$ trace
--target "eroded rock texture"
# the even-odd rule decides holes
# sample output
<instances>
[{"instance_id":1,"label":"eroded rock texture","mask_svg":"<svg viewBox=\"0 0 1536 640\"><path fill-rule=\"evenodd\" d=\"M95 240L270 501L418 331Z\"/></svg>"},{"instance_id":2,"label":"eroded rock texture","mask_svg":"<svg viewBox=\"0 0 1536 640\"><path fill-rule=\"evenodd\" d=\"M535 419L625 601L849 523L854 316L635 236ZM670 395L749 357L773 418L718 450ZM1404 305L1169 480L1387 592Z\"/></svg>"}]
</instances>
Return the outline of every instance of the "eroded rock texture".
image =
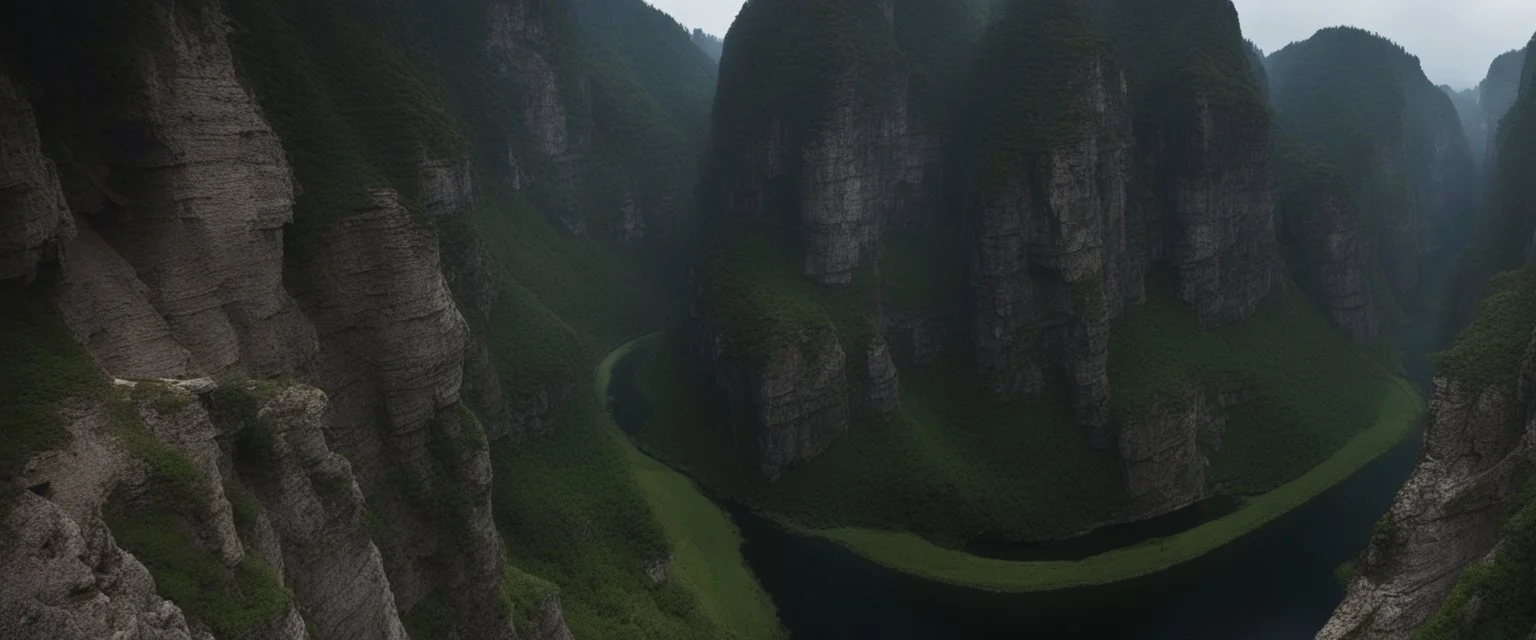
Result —
<instances>
[{"instance_id":1,"label":"eroded rock texture","mask_svg":"<svg viewBox=\"0 0 1536 640\"><path fill-rule=\"evenodd\" d=\"M212 636L192 632L180 608L158 596L148 569L117 546L109 530L98 518L76 521L54 503L28 493L20 496L2 524L17 537L0 548L0 569L6 577L6 587L0 590L0 633L6 637L69 640L98 640L105 637L126 640L203 640Z\"/></svg>"},{"instance_id":2,"label":"eroded rock texture","mask_svg":"<svg viewBox=\"0 0 1536 640\"><path fill-rule=\"evenodd\" d=\"M1223 107L1202 96L1194 102L1194 124L1187 137L1174 142L1183 146L1174 156L1184 161L1171 163L1175 185L1172 192L1170 236L1166 259L1177 271L1179 298L1195 307L1203 323L1210 327L1249 317L1280 279L1280 261L1274 233L1275 196L1271 165L1269 120L1263 110Z\"/></svg>"},{"instance_id":3,"label":"eroded rock texture","mask_svg":"<svg viewBox=\"0 0 1536 640\"><path fill-rule=\"evenodd\" d=\"M75 228L59 186L56 167L43 153L31 105L10 77L0 71L0 281L18 278L30 280L35 274L37 264L45 258L56 253L60 245L72 235Z\"/></svg>"},{"instance_id":4,"label":"eroded rock texture","mask_svg":"<svg viewBox=\"0 0 1536 640\"><path fill-rule=\"evenodd\" d=\"M82 84L89 83L92 100L75 104L100 130L76 132L86 149L75 151L86 179L72 182L69 204L95 226L102 238L133 267L155 307L202 372L222 378L290 372L315 351L313 333L282 285L283 225L292 220L293 186L283 148L236 75L227 40L228 21L216 3L197 11L149 2L141 11L153 23L144 35L148 43L123 59L132 72L97 78L105 70L76 71ZM74 86L61 93L63 99L75 98L87 88Z\"/></svg>"},{"instance_id":5,"label":"eroded rock texture","mask_svg":"<svg viewBox=\"0 0 1536 640\"><path fill-rule=\"evenodd\" d=\"M1340 175L1315 163L1314 158L1290 159L1282 170L1289 173L1279 200L1284 211L1284 233L1299 254L1298 269L1303 284L1328 312L1335 325L1357 342L1366 342L1376 338L1380 330L1380 319L1375 304L1371 270L1370 241L1357 216L1349 188Z\"/></svg>"},{"instance_id":6,"label":"eroded rock texture","mask_svg":"<svg viewBox=\"0 0 1536 640\"><path fill-rule=\"evenodd\" d=\"M1092 430L1094 440L1105 447L1110 443L1107 365L1110 322L1119 314L1124 297L1119 285L1126 248L1126 186L1130 132L1124 75L1108 60L1091 57L1078 66L1078 93L1071 98L1072 107L1085 115L1086 123L1042 156L1036 166L1012 172L1003 188L980 203L972 259L976 306L973 334L980 369L995 395L1006 397L1039 393L1054 362L1064 363L1073 384L1077 419Z\"/></svg>"},{"instance_id":7,"label":"eroded rock texture","mask_svg":"<svg viewBox=\"0 0 1536 640\"><path fill-rule=\"evenodd\" d=\"M440 591L452 594L463 615L461 632L472 637L508 637L511 623L498 614L496 595L501 576L502 550L489 514L490 466L484 437L457 412L469 334L444 277L436 235L404 210L393 191L375 191L373 207L296 237L294 264L304 283L296 292L316 326L323 349L313 374L332 399L336 417L326 435L354 465L362 488L379 503L379 515L390 523L393 534L383 550L396 602L405 611ZM427 496L440 491L463 491L467 511L451 515L448 528ZM462 530L462 537L450 537L445 529Z\"/></svg>"},{"instance_id":8,"label":"eroded rock texture","mask_svg":"<svg viewBox=\"0 0 1536 640\"><path fill-rule=\"evenodd\" d=\"M1436 378L1420 463L1373 534L1371 545L1361 558L1345 599L1318 637L1322 640L1356 639L1379 640L1410 638L1416 628L1438 610L1466 566L1487 556L1497 543L1500 523L1515 492L1519 490L1518 469L1530 464L1533 455L1531 398L1536 362L1528 349L1518 384L1477 389L1451 378Z\"/></svg>"}]
</instances>

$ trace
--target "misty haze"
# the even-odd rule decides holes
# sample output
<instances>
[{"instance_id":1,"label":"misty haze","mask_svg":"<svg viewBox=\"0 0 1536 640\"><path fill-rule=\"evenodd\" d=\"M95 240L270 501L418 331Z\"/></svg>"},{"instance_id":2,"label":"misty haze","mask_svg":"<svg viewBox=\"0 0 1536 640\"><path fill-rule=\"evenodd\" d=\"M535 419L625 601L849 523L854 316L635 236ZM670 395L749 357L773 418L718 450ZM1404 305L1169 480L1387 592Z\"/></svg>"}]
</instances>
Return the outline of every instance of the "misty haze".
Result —
<instances>
[{"instance_id":1,"label":"misty haze","mask_svg":"<svg viewBox=\"0 0 1536 640\"><path fill-rule=\"evenodd\" d=\"M13 0L0 6L0 640L888 640L1054 638L1157 640L1530 640L1536 628L1536 66L1527 64L1536 4L1514 0L523 0Z\"/></svg>"}]
</instances>

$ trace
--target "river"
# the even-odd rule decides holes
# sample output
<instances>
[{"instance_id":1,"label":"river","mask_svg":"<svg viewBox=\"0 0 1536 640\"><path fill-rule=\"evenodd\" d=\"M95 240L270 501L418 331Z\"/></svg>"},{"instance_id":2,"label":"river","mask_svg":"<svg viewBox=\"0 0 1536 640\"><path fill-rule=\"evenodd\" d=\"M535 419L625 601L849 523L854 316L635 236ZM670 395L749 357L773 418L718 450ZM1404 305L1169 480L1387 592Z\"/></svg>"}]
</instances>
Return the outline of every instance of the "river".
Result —
<instances>
[{"instance_id":1,"label":"river","mask_svg":"<svg viewBox=\"0 0 1536 640\"><path fill-rule=\"evenodd\" d=\"M878 639L883 640L977 638L1239 640L1300 640L1313 638L1344 594L1334 569L1357 556L1368 542L1372 525L1386 511L1416 462L1422 431L1417 429L1394 448L1334 488L1254 532L1200 558L1160 574L1112 585L1038 594L1001 594L949 586L889 570L828 541L791 534L745 509L727 505L744 538L744 557L775 602L784 623L796 639ZM634 376L651 349L636 349L617 364L608 390L615 419L627 432L642 424L649 412ZM1424 305L1399 337L1409 378L1424 388L1430 372L1427 354L1437 337L1435 305Z\"/></svg>"}]
</instances>

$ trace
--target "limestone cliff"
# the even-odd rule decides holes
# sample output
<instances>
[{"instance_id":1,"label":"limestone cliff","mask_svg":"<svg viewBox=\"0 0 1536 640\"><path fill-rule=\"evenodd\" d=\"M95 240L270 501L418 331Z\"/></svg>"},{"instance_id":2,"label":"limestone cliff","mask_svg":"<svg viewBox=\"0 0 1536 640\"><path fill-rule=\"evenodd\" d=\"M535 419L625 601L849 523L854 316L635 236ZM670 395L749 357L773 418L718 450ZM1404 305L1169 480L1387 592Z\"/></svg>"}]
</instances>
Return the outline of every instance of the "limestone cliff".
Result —
<instances>
[{"instance_id":1,"label":"limestone cliff","mask_svg":"<svg viewBox=\"0 0 1536 640\"><path fill-rule=\"evenodd\" d=\"M1491 555L1499 541L1500 525L1533 462L1531 398L1536 350L1528 347L1515 380L1485 387L1445 372L1435 380L1421 461L1397 496L1392 508L1374 530L1370 546L1359 559L1345 599L1320 635L1319 639L1360 638L1376 639L1407 638L1439 609L1467 566ZM1477 622L1475 610L1469 619L1457 622L1469 628Z\"/></svg>"},{"instance_id":2,"label":"limestone cliff","mask_svg":"<svg viewBox=\"0 0 1536 640\"><path fill-rule=\"evenodd\" d=\"M0 561L24 578L0 592L16 637L249 638L512 638L525 623L536 637L570 638L557 588L514 604L503 538L492 517L490 439L526 441L567 423L594 348L659 322L626 305L657 291L619 291L663 259L608 253L613 246L651 242L676 230L698 128L645 117L707 114L714 68L669 18L640 2L610 3L614 12L650 21L614 25L609 32L645 44L652 36L706 73L674 73L669 62L583 40L575 2L400 3L375 12L326 3L231 1L6 5L0 12L6 42L0 67L0 293L42 297L102 372L122 381L123 403L84 393L58 412L70 432L0 461L0 513L18 523L20 547L0 539ZM628 513L617 528L661 547L659 528ZM98 572L92 599L61 586L83 570ZM564 289L552 275L614 282ZM538 330L565 331L558 346ZM627 316L612 322L587 308Z\"/></svg>"},{"instance_id":3,"label":"limestone cliff","mask_svg":"<svg viewBox=\"0 0 1536 640\"><path fill-rule=\"evenodd\" d=\"M0 280L19 278L30 279L35 273L36 265L59 248L72 234L74 227L58 185L57 171L52 161L43 155L31 106L10 77L0 73L0 138L6 142L0 152L0 210L4 217L0 217Z\"/></svg>"},{"instance_id":4,"label":"limestone cliff","mask_svg":"<svg viewBox=\"0 0 1536 640\"><path fill-rule=\"evenodd\" d=\"M1364 236L1373 240L1365 247L1372 265L1380 265L1387 286L1398 295L1414 290L1420 283L1423 264L1461 246L1470 234L1475 171L1468 142L1450 98L1427 81L1417 59L1392 42L1352 27L1321 30L1309 40L1286 47L1267 58L1275 109L1286 132L1305 144L1313 145L1345 176L1358 212L1374 223Z\"/></svg>"},{"instance_id":5,"label":"limestone cliff","mask_svg":"<svg viewBox=\"0 0 1536 640\"><path fill-rule=\"evenodd\" d=\"M984 187L978 206L971 267L977 305L973 335L978 353L978 367L996 395L1005 397L1039 393L1056 362L1062 363L1072 379L1077 416L1102 447L1110 444L1107 366L1109 322L1119 313L1126 294L1120 289L1126 253L1126 183L1129 166L1130 119L1126 107L1126 80L1118 66L1102 50L1058 53L1078 56L1055 86L1015 90L1050 93L1058 103L1048 107L1071 113L1079 124L1065 132L1038 132L1058 136L1029 163L996 166L996 187ZM1005 32L995 32L987 50L1006 47ZM1002 24L1035 22L1035 15L1004 17ZM1006 126L1002 119L1020 114L997 113L989 123ZM1025 121L1036 121L1041 115L1022 115ZM994 158L1010 152L1006 149L995 149Z\"/></svg>"},{"instance_id":6,"label":"limestone cliff","mask_svg":"<svg viewBox=\"0 0 1536 640\"><path fill-rule=\"evenodd\" d=\"M1322 156L1305 148L1292 139L1281 139L1277 169L1279 184L1277 207L1282 235L1300 259L1293 265L1301 283L1329 312L1334 324L1357 342L1366 343L1379 335L1381 322L1371 275L1370 240L1356 212L1354 199L1343 175Z\"/></svg>"},{"instance_id":7,"label":"limestone cliff","mask_svg":"<svg viewBox=\"0 0 1536 640\"><path fill-rule=\"evenodd\" d=\"M783 3L755 2L738 19L724 60L701 227L706 247L696 321L701 349L725 388L765 372L798 370L787 361L759 358L744 371L720 371L721 351L735 344L729 333L763 335L753 319L798 317L785 299L764 295L724 303L719 299L758 289L795 290L837 324L840 351L851 356L866 351L867 332L843 330L871 320L902 364L930 364L943 355L955 335L967 334L983 382L999 400L1038 395L1049 378L1065 373L1077 421L1099 447L1114 447L1107 368L1109 330L1126 308L1142 300L1149 272L1164 267L1175 273L1179 296L1211 327L1251 315L1279 279L1268 115L1230 2L1162 9L1124 2L1008 4L997 8L890 0L822 3L840 18L802 22ZM795 421L818 425L815 452L857 418L865 389L853 381L851 400L826 392L821 378L809 375L783 389L755 395L794 398ZM1150 62L1175 58L1185 27L1212 41L1200 56L1225 75L1219 82L1196 69ZM815 332L757 353L832 352ZM774 82L794 70L816 69L794 78L793 90ZM755 261L774 275L771 283L740 264ZM779 276L792 261L805 286ZM1158 37L1134 36L1151 22ZM726 309L755 301L759 309ZM830 359L815 371L838 369ZM920 40L918 24L933 26Z\"/></svg>"},{"instance_id":8,"label":"limestone cliff","mask_svg":"<svg viewBox=\"0 0 1536 640\"><path fill-rule=\"evenodd\" d=\"M1493 61L1485 78L1478 86L1481 132L1468 132L1469 136L1478 136L1482 145L1473 144L1474 150L1481 148L1484 152L1476 158L1487 174L1497 156L1498 132L1504 118L1519 97L1526 55L1526 49L1504 53Z\"/></svg>"}]
</instances>

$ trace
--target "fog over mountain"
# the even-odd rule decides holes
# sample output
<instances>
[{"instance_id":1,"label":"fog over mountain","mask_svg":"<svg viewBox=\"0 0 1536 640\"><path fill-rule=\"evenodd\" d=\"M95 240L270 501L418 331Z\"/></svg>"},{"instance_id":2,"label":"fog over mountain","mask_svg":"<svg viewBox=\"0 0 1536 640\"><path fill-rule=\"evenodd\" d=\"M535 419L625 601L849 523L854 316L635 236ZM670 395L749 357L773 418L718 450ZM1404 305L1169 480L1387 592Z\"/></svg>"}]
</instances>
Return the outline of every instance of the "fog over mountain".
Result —
<instances>
[{"instance_id":1,"label":"fog over mountain","mask_svg":"<svg viewBox=\"0 0 1536 640\"><path fill-rule=\"evenodd\" d=\"M1425 72L1432 81L1460 89L1473 87L1484 77L1491 59L1504 52L1521 47L1529 37L1528 26L1536 20L1536 3L1519 0L1465 0L1453 11L1444 10L1445 4L1429 0L1236 0L1245 35L1267 53L1311 36L1318 29L1346 24L1374 31L1397 42L1421 58ZM654 0L651 4L672 15L685 26L724 36L741 5L741 0Z\"/></svg>"}]
</instances>

